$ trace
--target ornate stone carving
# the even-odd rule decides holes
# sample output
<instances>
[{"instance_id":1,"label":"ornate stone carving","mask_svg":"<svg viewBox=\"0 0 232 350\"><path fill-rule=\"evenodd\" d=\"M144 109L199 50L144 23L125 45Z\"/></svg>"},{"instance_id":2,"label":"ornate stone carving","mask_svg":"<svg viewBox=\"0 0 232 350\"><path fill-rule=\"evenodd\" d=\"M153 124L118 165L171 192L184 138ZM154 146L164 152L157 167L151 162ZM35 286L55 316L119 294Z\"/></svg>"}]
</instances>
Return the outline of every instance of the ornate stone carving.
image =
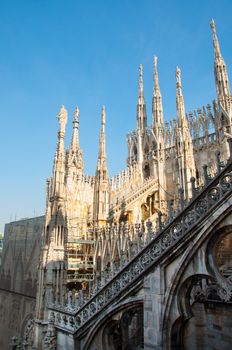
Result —
<instances>
[{"instance_id":1,"label":"ornate stone carving","mask_svg":"<svg viewBox=\"0 0 232 350\"><path fill-rule=\"evenodd\" d=\"M45 335L44 342L44 350L56 350L56 331L54 326L55 320L55 316L54 312L52 312L50 313L49 322L47 328L46 337Z\"/></svg>"},{"instance_id":2,"label":"ornate stone carving","mask_svg":"<svg viewBox=\"0 0 232 350\"><path fill-rule=\"evenodd\" d=\"M183 211L170 223L164 224L160 232L151 234L155 237L148 245L143 244L135 259L126 265L121 267L121 271L115 276L111 277L99 291L88 300L85 303L82 307L75 311L68 313L74 317L73 329L77 329L86 323L97 311L105 306L131 284L143 276L148 268L152 265L163 255L191 230L192 227L198 223L201 219L206 217L207 213L216 205L218 201L225 197L232 189L232 165L231 161L216 178L211 180L210 182L193 201L191 201ZM224 285L223 289L218 288L218 296L227 300L231 296L229 290ZM205 296L207 291L201 290L200 284L195 288L194 297ZM217 201L212 200L212 188L214 193L217 193ZM54 312L59 314L58 308L53 307ZM55 319L55 324L59 325L57 315ZM138 231L139 226L135 227ZM62 327L66 327L63 323ZM70 328L70 323L67 327ZM209 294L209 287L207 293Z\"/></svg>"},{"instance_id":3,"label":"ornate stone carving","mask_svg":"<svg viewBox=\"0 0 232 350\"><path fill-rule=\"evenodd\" d=\"M35 333L35 323L33 319L29 319L27 322L25 329L23 338L22 342L23 350L31 350L35 349L34 345Z\"/></svg>"}]
</instances>

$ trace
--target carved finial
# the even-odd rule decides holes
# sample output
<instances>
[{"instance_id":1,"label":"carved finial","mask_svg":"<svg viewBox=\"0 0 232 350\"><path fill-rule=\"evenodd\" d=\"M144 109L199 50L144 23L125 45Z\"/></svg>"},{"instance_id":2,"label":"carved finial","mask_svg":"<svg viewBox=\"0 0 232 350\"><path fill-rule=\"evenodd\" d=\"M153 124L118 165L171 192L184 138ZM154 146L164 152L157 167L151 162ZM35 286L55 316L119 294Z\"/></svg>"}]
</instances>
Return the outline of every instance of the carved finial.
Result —
<instances>
[{"instance_id":1,"label":"carved finial","mask_svg":"<svg viewBox=\"0 0 232 350\"><path fill-rule=\"evenodd\" d=\"M80 112L78 106L76 106L76 107L73 114L74 115L73 124L73 130L72 139L70 147L70 150L71 148L73 152L77 152L77 151L79 148L79 137L78 133L79 123L79 114ZM81 156L81 153L80 154Z\"/></svg>"},{"instance_id":2,"label":"carved finial","mask_svg":"<svg viewBox=\"0 0 232 350\"><path fill-rule=\"evenodd\" d=\"M58 117L60 128L60 132L65 132L65 128L67 121L67 111L64 106L65 105L62 105L58 115Z\"/></svg>"},{"instance_id":3,"label":"carved finial","mask_svg":"<svg viewBox=\"0 0 232 350\"><path fill-rule=\"evenodd\" d=\"M154 66L155 69L157 66L157 62L158 58L155 54L154 56L154 60L153 58Z\"/></svg>"},{"instance_id":4,"label":"carved finial","mask_svg":"<svg viewBox=\"0 0 232 350\"><path fill-rule=\"evenodd\" d=\"M105 124L106 114L106 110L104 104L102 107L102 111L101 115L102 117L101 121L102 125Z\"/></svg>"},{"instance_id":5,"label":"carved finial","mask_svg":"<svg viewBox=\"0 0 232 350\"><path fill-rule=\"evenodd\" d=\"M216 30L215 25L214 19L211 19L210 23L210 27L213 28L211 29L215 31Z\"/></svg>"}]
</instances>

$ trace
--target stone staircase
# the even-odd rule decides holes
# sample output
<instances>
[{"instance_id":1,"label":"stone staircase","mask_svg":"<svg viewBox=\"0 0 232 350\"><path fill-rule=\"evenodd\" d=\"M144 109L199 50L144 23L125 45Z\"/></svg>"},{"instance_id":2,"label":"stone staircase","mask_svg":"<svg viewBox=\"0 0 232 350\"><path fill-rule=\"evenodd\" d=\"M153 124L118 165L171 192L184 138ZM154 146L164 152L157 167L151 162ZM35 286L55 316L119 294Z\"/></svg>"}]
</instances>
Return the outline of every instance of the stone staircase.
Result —
<instances>
[{"instance_id":1,"label":"stone staircase","mask_svg":"<svg viewBox=\"0 0 232 350\"><path fill-rule=\"evenodd\" d=\"M158 188L158 180L153 178L148 178L148 179L144 181L144 183L140 187L135 189L126 196L123 198L123 202L119 204L117 204L117 203L110 208L110 211L114 213L117 213L122 210L122 206L124 210L125 209L136 200L141 196L149 193L149 192L153 187L156 191Z\"/></svg>"}]
</instances>

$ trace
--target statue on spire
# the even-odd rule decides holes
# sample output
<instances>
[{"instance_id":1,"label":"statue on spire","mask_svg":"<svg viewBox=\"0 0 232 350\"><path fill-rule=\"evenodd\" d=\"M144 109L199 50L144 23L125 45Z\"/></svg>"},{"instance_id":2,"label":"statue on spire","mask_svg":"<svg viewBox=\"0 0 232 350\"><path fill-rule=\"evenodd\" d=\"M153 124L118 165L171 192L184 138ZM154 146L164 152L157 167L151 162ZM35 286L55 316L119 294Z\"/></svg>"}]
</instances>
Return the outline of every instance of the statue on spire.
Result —
<instances>
[{"instance_id":1,"label":"statue on spire","mask_svg":"<svg viewBox=\"0 0 232 350\"><path fill-rule=\"evenodd\" d=\"M78 133L79 123L79 114L80 112L78 107L77 105L74 111L73 128L72 140L71 145L71 149L76 153L79 148L79 137Z\"/></svg>"},{"instance_id":2,"label":"statue on spire","mask_svg":"<svg viewBox=\"0 0 232 350\"><path fill-rule=\"evenodd\" d=\"M104 104L102 107L102 114L101 112L102 120L102 125L105 124L106 112Z\"/></svg>"},{"instance_id":3,"label":"statue on spire","mask_svg":"<svg viewBox=\"0 0 232 350\"><path fill-rule=\"evenodd\" d=\"M74 111L74 120L75 122L79 122L79 109L77 105Z\"/></svg>"},{"instance_id":4,"label":"statue on spire","mask_svg":"<svg viewBox=\"0 0 232 350\"><path fill-rule=\"evenodd\" d=\"M153 96L159 92L158 74L157 67L157 63L158 59L157 56L154 56L154 61L153 59L154 67L154 85Z\"/></svg>"},{"instance_id":5,"label":"statue on spire","mask_svg":"<svg viewBox=\"0 0 232 350\"><path fill-rule=\"evenodd\" d=\"M181 78L181 71L179 67L177 65L176 70L176 83L177 93L178 95L182 95L182 91Z\"/></svg>"},{"instance_id":6,"label":"statue on spire","mask_svg":"<svg viewBox=\"0 0 232 350\"><path fill-rule=\"evenodd\" d=\"M59 112L58 117L60 129L60 133L61 132L65 133L65 129L67 122L67 111L64 106L65 105L62 105Z\"/></svg>"}]
</instances>

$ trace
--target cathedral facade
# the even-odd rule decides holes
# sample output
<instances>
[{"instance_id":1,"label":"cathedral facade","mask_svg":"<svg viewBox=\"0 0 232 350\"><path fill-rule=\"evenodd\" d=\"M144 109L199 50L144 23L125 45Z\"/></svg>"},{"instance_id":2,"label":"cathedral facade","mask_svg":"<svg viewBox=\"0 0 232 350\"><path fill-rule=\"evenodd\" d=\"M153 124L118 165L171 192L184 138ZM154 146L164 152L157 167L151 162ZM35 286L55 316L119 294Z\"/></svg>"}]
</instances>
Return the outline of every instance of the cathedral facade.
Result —
<instances>
[{"instance_id":1,"label":"cathedral facade","mask_svg":"<svg viewBox=\"0 0 232 350\"><path fill-rule=\"evenodd\" d=\"M11 343L12 349L20 344L26 349L145 349L210 349L211 344L227 350L232 343L228 330L231 323L231 308L232 284L231 280L232 260L230 250L232 240L230 227L232 223L230 199L231 191L229 174L231 170L232 99L226 65L221 53L214 21L210 23L213 37L216 98L213 103L186 114L180 68L176 67L176 119L169 122L164 122L162 99L158 76L157 57L154 57L154 80L151 117L151 125L148 124L143 84L143 67L139 66L139 83L137 107L137 128L127 134L128 155L126 169L112 177L108 175L105 128L106 120L106 108L102 106L98 158L95 176L85 175L82 149L79 142L79 107L74 110L72 139L69 148L65 149L64 141L68 113L63 105L58 114L59 127L52 177L47 180L46 211L40 245L36 299L34 315L27 323L21 340L15 338ZM221 335L218 328L210 328L217 316L226 325ZM220 242L213 236L215 231L223 233ZM216 339L214 343L206 344L209 337ZM227 297L221 297L223 287ZM200 326L205 327L201 335ZM218 274L214 273L218 264ZM210 301L215 307L210 309Z\"/></svg>"}]
</instances>

